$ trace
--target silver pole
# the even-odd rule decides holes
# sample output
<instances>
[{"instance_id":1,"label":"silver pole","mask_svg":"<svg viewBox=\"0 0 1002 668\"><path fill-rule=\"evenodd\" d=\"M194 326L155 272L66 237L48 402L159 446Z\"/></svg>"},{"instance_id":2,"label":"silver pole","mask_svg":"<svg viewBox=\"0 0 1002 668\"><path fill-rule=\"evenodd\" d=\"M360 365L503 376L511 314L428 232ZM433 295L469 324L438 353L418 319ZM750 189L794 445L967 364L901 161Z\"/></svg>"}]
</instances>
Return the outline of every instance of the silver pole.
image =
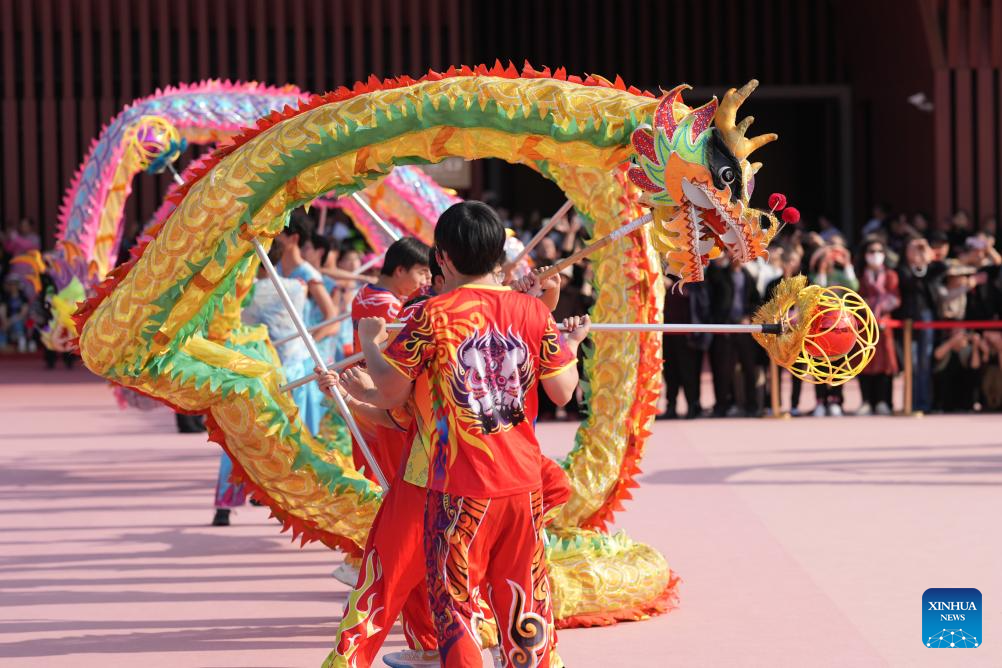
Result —
<instances>
[{"instance_id":1,"label":"silver pole","mask_svg":"<svg viewBox=\"0 0 1002 668\"><path fill-rule=\"evenodd\" d=\"M346 312L327 320L318 323L309 329L311 335L323 328L329 325L341 322L351 317L351 311L346 311ZM277 340L273 341L273 345L280 345L294 340L300 336L298 333L295 333Z\"/></svg>"},{"instance_id":2,"label":"silver pole","mask_svg":"<svg viewBox=\"0 0 1002 668\"><path fill-rule=\"evenodd\" d=\"M744 325L738 324L691 324L629 323L592 323L590 327L591 331L628 332L688 333L721 333L725 334L746 333L778 334L782 331L779 323L753 324ZM388 331L400 330L405 326L400 323L393 323L385 325ZM562 324L558 324L558 329L564 329Z\"/></svg>"},{"instance_id":3,"label":"silver pole","mask_svg":"<svg viewBox=\"0 0 1002 668\"><path fill-rule=\"evenodd\" d=\"M314 341L301 317L291 300L274 266L271 262L265 250L258 239L254 238L252 242L255 250L262 264L265 268L294 324L298 334L303 340L315 364L323 371L327 371L327 366L319 352ZM389 485L383 473L376 462L355 421L350 412L344 399L336 388L332 394L338 407L372 471L384 490L389 490Z\"/></svg>"},{"instance_id":4,"label":"silver pole","mask_svg":"<svg viewBox=\"0 0 1002 668\"><path fill-rule=\"evenodd\" d=\"M379 263L382 258L381 255L377 255L359 267L359 268L355 273L360 276L367 270Z\"/></svg>"},{"instance_id":5,"label":"silver pole","mask_svg":"<svg viewBox=\"0 0 1002 668\"><path fill-rule=\"evenodd\" d=\"M382 229L388 235L395 241L402 238L401 233L391 225L382 219L371 207L359 193L355 192L351 196Z\"/></svg>"},{"instance_id":6,"label":"silver pole","mask_svg":"<svg viewBox=\"0 0 1002 668\"><path fill-rule=\"evenodd\" d=\"M364 353L360 352L347 357L328 368L331 370L339 370L353 365L364 360ZM317 379L316 373L302 377L280 387L280 391L284 392L290 391ZM380 344L380 349L385 349L387 343Z\"/></svg>"}]
</instances>

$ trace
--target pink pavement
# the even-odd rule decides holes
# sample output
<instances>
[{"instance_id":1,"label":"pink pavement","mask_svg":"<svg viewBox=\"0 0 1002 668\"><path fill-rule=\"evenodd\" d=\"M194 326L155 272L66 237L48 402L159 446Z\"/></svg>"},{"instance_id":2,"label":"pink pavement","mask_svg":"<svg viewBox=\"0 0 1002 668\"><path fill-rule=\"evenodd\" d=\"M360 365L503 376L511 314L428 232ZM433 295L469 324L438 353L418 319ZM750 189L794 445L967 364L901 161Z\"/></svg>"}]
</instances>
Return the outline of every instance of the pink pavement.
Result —
<instances>
[{"instance_id":1,"label":"pink pavement","mask_svg":"<svg viewBox=\"0 0 1002 668\"><path fill-rule=\"evenodd\" d=\"M822 418L657 422L644 459L641 485L615 527L660 549L683 579L680 609L646 622L560 632L560 651L568 666L1002 666L1002 575L997 517L1002 497L1002 420L997 415L920 418ZM210 528L212 494L219 450L200 435L178 435L169 411L120 411L106 385L84 371L43 371L39 360L15 361L0 359L0 659L3 666L70 666L213 667L318 666L329 650L348 589L329 576L341 558L319 545L297 548L260 507L240 509L229 528ZM921 645L921 596L928 587L977 587L984 596L984 646L961 652L933 651ZM558 456L570 448L573 424L542 424L539 429L548 454ZM387 652L405 647L397 630L388 638Z\"/></svg>"}]
</instances>

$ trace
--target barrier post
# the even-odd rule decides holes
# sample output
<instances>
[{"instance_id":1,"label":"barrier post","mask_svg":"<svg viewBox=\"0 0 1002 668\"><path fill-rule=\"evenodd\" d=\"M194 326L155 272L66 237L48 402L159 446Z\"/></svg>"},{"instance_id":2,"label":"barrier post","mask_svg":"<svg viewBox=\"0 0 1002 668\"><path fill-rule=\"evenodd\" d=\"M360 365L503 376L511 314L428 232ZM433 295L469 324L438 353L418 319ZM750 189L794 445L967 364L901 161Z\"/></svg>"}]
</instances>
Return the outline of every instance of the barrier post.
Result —
<instances>
[{"instance_id":1,"label":"barrier post","mask_svg":"<svg viewBox=\"0 0 1002 668\"><path fill-rule=\"evenodd\" d=\"M780 390L778 365L770 358L769 372L770 384L770 397L772 413L773 417L777 418L781 417L781 407Z\"/></svg>"},{"instance_id":2,"label":"barrier post","mask_svg":"<svg viewBox=\"0 0 1002 668\"><path fill-rule=\"evenodd\" d=\"M914 362L912 349L913 329L913 321L910 319L906 319L903 324L904 389L904 399L903 403L902 414L910 417L913 413L912 409L913 395L913 366Z\"/></svg>"}]
</instances>

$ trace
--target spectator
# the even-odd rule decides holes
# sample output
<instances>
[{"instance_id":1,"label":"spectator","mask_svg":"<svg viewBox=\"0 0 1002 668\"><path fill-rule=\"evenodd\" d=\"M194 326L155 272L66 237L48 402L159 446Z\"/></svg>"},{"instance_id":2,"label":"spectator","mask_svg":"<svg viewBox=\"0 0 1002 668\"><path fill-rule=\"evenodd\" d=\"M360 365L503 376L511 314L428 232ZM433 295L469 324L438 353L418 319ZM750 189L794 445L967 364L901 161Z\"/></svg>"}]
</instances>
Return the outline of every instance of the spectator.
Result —
<instances>
[{"instance_id":1,"label":"spectator","mask_svg":"<svg viewBox=\"0 0 1002 668\"><path fill-rule=\"evenodd\" d=\"M756 282L756 288L760 295L768 294L768 286L776 279L784 275L784 255L785 251L783 245L774 240L768 249L768 258L759 257L753 262L746 265Z\"/></svg>"},{"instance_id":2,"label":"spectator","mask_svg":"<svg viewBox=\"0 0 1002 668\"><path fill-rule=\"evenodd\" d=\"M840 230L834 226L833 222L825 214L818 217L818 232L821 238L827 243L831 241L833 237L841 234Z\"/></svg>"},{"instance_id":3,"label":"spectator","mask_svg":"<svg viewBox=\"0 0 1002 668\"><path fill-rule=\"evenodd\" d=\"M936 309L934 294L935 281L941 277L946 268L944 263L934 260L933 251L925 239L913 238L906 247L905 260L898 269L901 304L899 311L899 318L919 322L928 322L933 320ZM913 410L921 412L930 410L932 406L932 386L931 369L934 341L932 330L921 329L914 332L911 353L914 362L912 395L913 399Z\"/></svg>"},{"instance_id":4,"label":"spectator","mask_svg":"<svg viewBox=\"0 0 1002 668\"><path fill-rule=\"evenodd\" d=\"M958 255L963 251L966 239L974 233L973 225L966 211L958 210L951 218L949 230L947 232L951 248L954 255Z\"/></svg>"},{"instance_id":5,"label":"spectator","mask_svg":"<svg viewBox=\"0 0 1002 668\"><path fill-rule=\"evenodd\" d=\"M713 413L715 417L758 416L761 411L761 401L758 395L758 356L757 345L749 335L714 335L710 349L710 356L715 398ZM728 255L713 260L706 272L706 281L711 298L711 312L714 322L729 324L748 324L761 301L752 276L747 269L732 261ZM735 387L735 372L740 367L740 371L743 406L738 406L738 398Z\"/></svg>"},{"instance_id":6,"label":"spectator","mask_svg":"<svg viewBox=\"0 0 1002 668\"><path fill-rule=\"evenodd\" d=\"M997 218L990 216L983 219L979 227L979 233L983 235L990 240L990 244L994 248L996 244L997 234Z\"/></svg>"},{"instance_id":7,"label":"spectator","mask_svg":"<svg viewBox=\"0 0 1002 668\"><path fill-rule=\"evenodd\" d=\"M985 352L980 335L963 329L945 330L942 342L935 348L934 355L935 364L934 370L935 395L937 399L937 407L945 413L972 411L979 386L979 372L982 356Z\"/></svg>"},{"instance_id":8,"label":"spectator","mask_svg":"<svg viewBox=\"0 0 1002 668\"><path fill-rule=\"evenodd\" d=\"M929 244L932 251L933 261L944 262L949 255L950 249L949 240L947 234L941 231L932 231L929 235Z\"/></svg>"},{"instance_id":9,"label":"spectator","mask_svg":"<svg viewBox=\"0 0 1002 668\"><path fill-rule=\"evenodd\" d=\"M0 232L0 238L6 251L11 257L15 257L33 250L41 250L40 238L37 232L37 228L32 220L27 218L22 218L19 222L16 228L9 229L5 232Z\"/></svg>"},{"instance_id":10,"label":"spectator","mask_svg":"<svg viewBox=\"0 0 1002 668\"><path fill-rule=\"evenodd\" d=\"M791 246L782 252L783 261L782 265L783 275L770 282L764 292L767 301L772 299L783 278L790 278L799 273L802 265L802 251L799 247ZM790 406L790 415L796 417L800 415L799 405L803 383L801 379L784 371L780 371L780 383L783 375L790 375L791 381Z\"/></svg>"},{"instance_id":11,"label":"spectator","mask_svg":"<svg viewBox=\"0 0 1002 668\"><path fill-rule=\"evenodd\" d=\"M984 353L982 359L981 396L983 410L995 412L1002 410L1002 332L989 330L984 332L982 336L983 348Z\"/></svg>"},{"instance_id":12,"label":"spectator","mask_svg":"<svg viewBox=\"0 0 1002 668\"><path fill-rule=\"evenodd\" d=\"M4 325L4 333L5 345L13 344L19 352L35 351L36 346L28 327L29 302L19 285L16 277L9 276L4 280L3 289L2 313L0 318Z\"/></svg>"},{"instance_id":13,"label":"spectator","mask_svg":"<svg viewBox=\"0 0 1002 668\"><path fill-rule=\"evenodd\" d=\"M999 318L1002 305L1002 281L1000 281L1000 266L1002 259L994 248L982 234L967 238L963 251L958 258L959 265L970 269L974 272L970 280L963 318L969 320L995 320Z\"/></svg>"},{"instance_id":14,"label":"spectator","mask_svg":"<svg viewBox=\"0 0 1002 668\"><path fill-rule=\"evenodd\" d=\"M930 230L930 226L928 221L928 217L920 212L913 215L911 225L917 234L924 236L928 234Z\"/></svg>"},{"instance_id":15,"label":"spectator","mask_svg":"<svg viewBox=\"0 0 1002 668\"><path fill-rule=\"evenodd\" d=\"M921 235L908 223L908 218L906 214L900 214L891 218L888 228L885 252L889 249L897 258L903 254L908 242L913 238Z\"/></svg>"},{"instance_id":16,"label":"spectator","mask_svg":"<svg viewBox=\"0 0 1002 668\"><path fill-rule=\"evenodd\" d=\"M557 245L552 238L548 236L543 238L536 247L533 254L536 264L540 266L546 266L556 264L560 258Z\"/></svg>"},{"instance_id":17,"label":"spectator","mask_svg":"<svg viewBox=\"0 0 1002 668\"><path fill-rule=\"evenodd\" d=\"M810 283L824 287L845 287L854 290L858 288L858 283L848 250L840 243L836 242L822 247L814 251L810 261ZM817 405L812 414L817 417L826 415L836 417L843 416L843 386L832 387L827 385L815 385Z\"/></svg>"},{"instance_id":18,"label":"spectator","mask_svg":"<svg viewBox=\"0 0 1002 668\"><path fill-rule=\"evenodd\" d=\"M963 320L967 311L968 293L977 287L979 280L975 278L976 270L972 267L956 263L948 264L943 276L940 280L935 281L933 285L933 293L935 300L937 317L941 320Z\"/></svg>"},{"instance_id":19,"label":"spectator","mask_svg":"<svg viewBox=\"0 0 1002 668\"><path fill-rule=\"evenodd\" d=\"M686 417L690 419L697 418L702 414L701 399L701 374L704 358L713 336L702 332L684 335L666 334L663 338L663 350L664 360L663 371L666 389L666 410L658 419L676 419L678 415L676 404L679 390L683 391L687 405ZM710 321L710 298L705 283L692 283L682 287L673 289L673 279L666 279L667 292L665 300L664 323L696 324Z\"/></svg>"},{"instance_id":20,"label":"spectator","mask_svg":"<svg viewBox=\"0 0 1002 668\"><path fill-rule=\"evenodd\" d=\"M868 236L878 233L884 226L884 222L888 215L890 208L888 204L877 204L872 208L871 218L864 226L862 232L863 236Z\"/></svg>"},{"instance_id":21,"label":"spectator","mask_svg":"<svg viewBox=\"0 0 1002 668\"><path fill-rule=\"evenodd\" d=\"M892 411L892 389L893 377L899 371L893 336L881 323L880 336L873 359L862 371L859 378L863 402L856 415L890 415ZM901 305L897 274L886 267L885 244L878 239L869 239L864 246L865 261L860 281L860 293L880 323Z\"/></svg>"}]
</instances>

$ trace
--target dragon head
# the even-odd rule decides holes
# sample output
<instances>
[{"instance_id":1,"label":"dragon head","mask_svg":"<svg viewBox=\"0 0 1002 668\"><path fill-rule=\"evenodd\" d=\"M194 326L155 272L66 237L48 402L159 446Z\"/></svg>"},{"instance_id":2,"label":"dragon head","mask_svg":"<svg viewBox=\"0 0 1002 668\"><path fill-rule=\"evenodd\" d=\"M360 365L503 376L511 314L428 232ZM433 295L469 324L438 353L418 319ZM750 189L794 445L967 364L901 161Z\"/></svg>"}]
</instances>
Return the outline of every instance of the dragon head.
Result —
<instances>
[{"instance_id":1,"label":"dragon head","mask_svg":"<svg viewBox=\"0 0 1002 668\"><path fill-rule=\"evenodd\" d=\"M748 139L745 135L754 118L748 117L736 124L737 109L759 84L754 79L740 89L730 89L719 104L716 98L695 110L682 103L682 92L689 87L681 84L663 97L654 113L653 126L638 127L630 137L636 154L627 177L642 190L642 201L652 207L656 225L660 226L653 236L667 259L669 273L680 276L680 283L703 280L703 269L711 258L725 251L736 261L744 263L766 255L768 245L778 228L776 219L771 214L750 208L748 203L754 189L754 176L762 164L749 162L748 157L756 149L778 138L773 132Z\"/></svg>"}]
</instances>

